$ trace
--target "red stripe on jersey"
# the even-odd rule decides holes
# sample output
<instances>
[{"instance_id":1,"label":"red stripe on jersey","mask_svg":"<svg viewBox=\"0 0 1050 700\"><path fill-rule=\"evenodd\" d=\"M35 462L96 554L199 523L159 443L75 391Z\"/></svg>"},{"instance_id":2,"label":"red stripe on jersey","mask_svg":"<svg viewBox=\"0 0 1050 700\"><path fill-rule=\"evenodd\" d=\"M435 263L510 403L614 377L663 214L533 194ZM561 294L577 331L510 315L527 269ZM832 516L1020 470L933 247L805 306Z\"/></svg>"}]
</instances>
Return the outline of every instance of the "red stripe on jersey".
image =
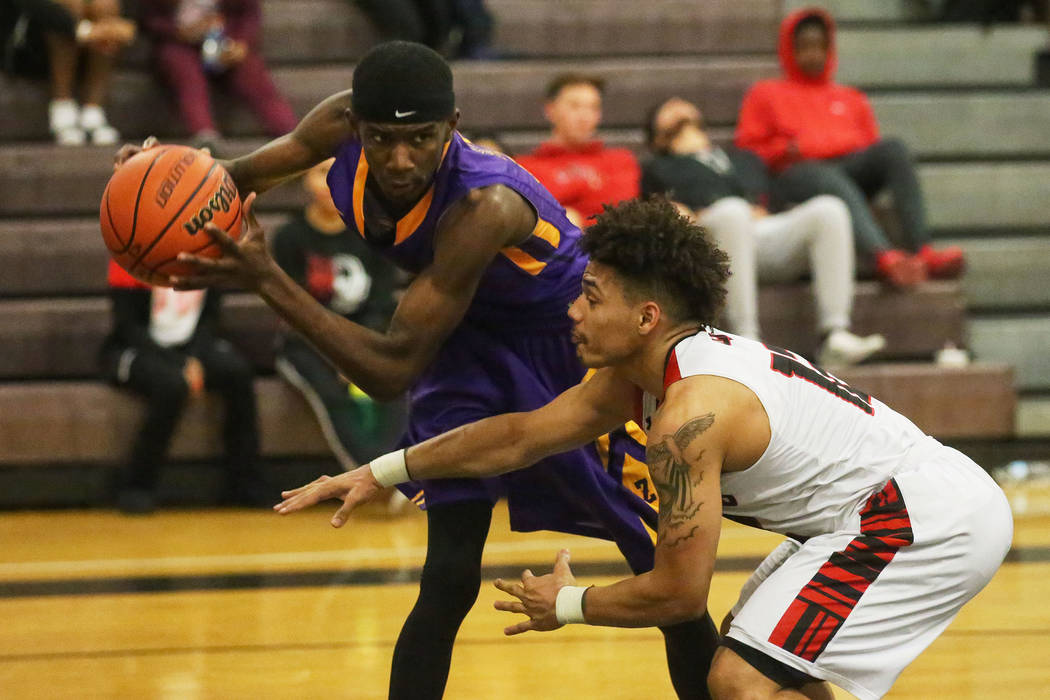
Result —
<instances>
[{"instance_id":1,"label":"red stripe on jersey","mask_svg":"<svg viewBox=\"0 0 1050 700\"><path fill-rule=\"evenodd\" d=\"M803 659L813 663L834 637L867 589L890 562L900 547L910 545L914 539L906 506L895 482L891 480L881 491L870 498L861 512L861 536L855 538L840 552L833 553L816 574L802 589L780 619L769 637L769 641Z\"/></svg>"},{"instance_id":2,"label":"red stripe on jersey","mask_svg":"<svg viewBox=\"0 0 1050 700\"><path fill-rule=\"evenodd\" d=\"M676 349L672 349L665 368L664 381L664 391L672 384L678 381L682 378L677 357L677 353Z\"/></svg>"}]
</instances>

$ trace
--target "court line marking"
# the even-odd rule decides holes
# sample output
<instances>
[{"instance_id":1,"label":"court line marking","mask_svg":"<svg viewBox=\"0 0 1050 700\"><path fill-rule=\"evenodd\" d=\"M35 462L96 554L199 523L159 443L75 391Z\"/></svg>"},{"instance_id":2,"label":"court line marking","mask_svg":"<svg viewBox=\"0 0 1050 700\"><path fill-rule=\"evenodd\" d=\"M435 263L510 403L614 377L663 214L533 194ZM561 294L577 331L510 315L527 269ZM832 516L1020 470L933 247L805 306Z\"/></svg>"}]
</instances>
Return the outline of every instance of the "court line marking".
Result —
<instances>
[{"instance_id":1,"label":"court line marking","mask_svg":"<svg viewBox=\"0 0 1050 700\"><path fill-rule=\"evenodd\" d=\"M388 649L394 646L396 638L385 639L316 641L311 642L159 647L152 648L144 647L121 649L98 649L0 654L0 663L43 661L59 659L92 659L155 656L175 656L183 654L229 654L381 648ZM946 630L940 637L1046 637L1050 629L1022 629L985 628L969 630ZM595 642L591 636L562 633L556 636L543 635L520 636L513 644L539 645ZM613 635L601 638L601 644L636 644L646 642L662 642L662 636L650 632L650 628L642 628L629 635ZM461 637L456 640L456 646L482 646L506 644L506 637L496 631L491 637Z\"/></svg>"},{"instance_id":2,"label":"court line marking","mask_svg":"<svg viewBox=\"0 0 1050 700\"><path fill-rule=\"evenodd\" d=\"M282 552L251 554L234 554L102 559L0 563L0 576L8 577L31 576L57 573L72 574L86 574L123 569L146 570L178 570L192 567L267 566L326 563L353 564L377 560L408 560L412 563L421 563L426 554L427 546L392 546L298 552ZM497 542L485 544L485 554L513 554L532 551L548 554L552 561L557 551L565 546L565 539L530 539L526 542ZM601 540L585 540L571 544L572 552L583 550L616 549L613 543Z\"/></svg>"}]
</instances>

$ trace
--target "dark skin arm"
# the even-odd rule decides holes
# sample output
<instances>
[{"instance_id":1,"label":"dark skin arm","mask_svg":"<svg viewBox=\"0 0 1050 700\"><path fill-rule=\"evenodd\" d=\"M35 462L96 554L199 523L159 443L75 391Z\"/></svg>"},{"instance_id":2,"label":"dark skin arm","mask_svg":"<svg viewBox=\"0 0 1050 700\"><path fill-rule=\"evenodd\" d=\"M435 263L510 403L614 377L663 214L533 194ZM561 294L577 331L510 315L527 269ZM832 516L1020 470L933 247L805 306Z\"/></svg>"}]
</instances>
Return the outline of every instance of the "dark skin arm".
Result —
<instances>
[{"instance_id":1,"label":"dark skin arm","mask_svg":"<svg viewBox=\"0 0 1050 700\"><path fill-rule=\"evenodd\" d=\"M328 97L311 110L292 132L273 140L251 153L235 159L217 161L231 173L240 193L263 192L333 156L340 145L354 135L350 120L350 90ZM138 152L161 145L154 137L149 137L142 146L124 145L114 157L114 170Z\"/></svg>"},{"instance_id":2,"label":"dark skin arm","mask_svg":"<svg viewBox=\"0 0 1050 700\"><path fill-rule=\"evenodd\" d=\"M434 240L434 261L413 280L399 303L387 331L378 332L348 320L324 308L277 266L267 250L265 235L253 214L255 195L249 195L245 203L247 230L236 243L213 225L205 229L221 244L225 255L218 261L184 254L178 259L195 265L197 274L172 280L181 289L233 283L258 293L277 313L304 336L350 380L377 399L393 398L405 391L430 363L441 345L464 316L484 272L501 249L524 241L535 227L535 213L520 195L505 187L498 185L475 190L445 211Z\"/></svg>"}]
</instances>

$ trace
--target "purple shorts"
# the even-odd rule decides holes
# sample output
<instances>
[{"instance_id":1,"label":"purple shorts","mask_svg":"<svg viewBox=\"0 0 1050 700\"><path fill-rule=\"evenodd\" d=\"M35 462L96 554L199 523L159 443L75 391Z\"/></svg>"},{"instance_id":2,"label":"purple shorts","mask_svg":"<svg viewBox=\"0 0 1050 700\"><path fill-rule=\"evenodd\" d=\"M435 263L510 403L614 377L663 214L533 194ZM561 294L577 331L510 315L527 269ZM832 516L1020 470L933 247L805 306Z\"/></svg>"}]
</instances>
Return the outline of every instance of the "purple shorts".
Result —
<instances>
[{"instance_id":1,"label":"purple shorts","mask_svg":"<svg viewBox=\"0 0 1050 700\"><path fill-rule=\"evenodd\" d=\"M518 531L552 530L602 538L616 542L636 573L652 568L657 513L647 472L639 474L639 463L644 463L644 448L621 429L595 444L544 459L531 467L494 478L425 480L402 484L401 490L424 508L467 501L508 499L511 529ZM411 392L409 424L402 446L414 444L462 425L502 413L531 410L543 406L565 390L581 382L585 372L576 355L566 326L538 330L482 328L465 322L455 330Z\"/></svg>"}]
</instances>

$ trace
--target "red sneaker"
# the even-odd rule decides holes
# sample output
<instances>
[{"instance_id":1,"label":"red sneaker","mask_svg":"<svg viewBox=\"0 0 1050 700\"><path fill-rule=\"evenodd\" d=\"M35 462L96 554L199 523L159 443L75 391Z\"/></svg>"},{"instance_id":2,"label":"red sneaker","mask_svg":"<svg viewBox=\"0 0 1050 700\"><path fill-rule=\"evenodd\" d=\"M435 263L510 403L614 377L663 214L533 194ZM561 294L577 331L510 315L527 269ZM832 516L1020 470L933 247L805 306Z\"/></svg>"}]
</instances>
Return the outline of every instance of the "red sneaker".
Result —
<instances>
[{"instance_id":1,"label":"red sneaker","mask_svg":"<svg viewBox=\"0 0 1050 700\"><path fill-rule=\"evenodd\" d=\"M876 255L876 271L879 276L895 287L908 287L913 286L925 280L927 276L926 265L918 256L912 256L900 250L890 249Z\"/></svg>"},{"instance_id":2,"label":"red sneaker","mask_svg":"<svg viewBox=\"0 0 1050 700\"><path fill-rule=\"evenodd\" d=\"M928 245L924 245L918 252L917 257L923 261L930 277L936 279L954 279L960 276L965 268L965 258L963 250L957 246L951 246L937 250Z\"/></svg>"}]
</instances>

